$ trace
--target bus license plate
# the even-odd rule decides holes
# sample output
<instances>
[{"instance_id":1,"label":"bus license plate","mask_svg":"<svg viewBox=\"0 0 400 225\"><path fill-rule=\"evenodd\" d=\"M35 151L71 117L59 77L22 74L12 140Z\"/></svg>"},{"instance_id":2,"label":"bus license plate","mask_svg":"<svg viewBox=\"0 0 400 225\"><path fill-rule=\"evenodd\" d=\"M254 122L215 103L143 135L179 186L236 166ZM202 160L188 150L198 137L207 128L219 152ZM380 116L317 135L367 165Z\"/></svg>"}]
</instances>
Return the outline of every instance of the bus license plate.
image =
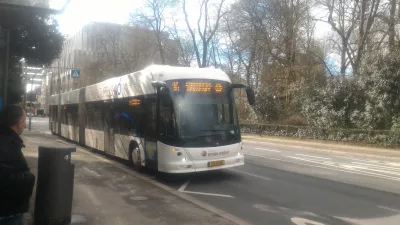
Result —
<instances>
[{"instance_id":1,"label":"bus license plate","mask_svg":"<svg viewBox=\"0 0 400 225\"><path fill-rule=\"evenodd\" d=\"M221 166L225 164L225 161L223 160L219 160L221 161L214 161L208 162L208 167L210 167Z\"/></svg>"}]
</instances>

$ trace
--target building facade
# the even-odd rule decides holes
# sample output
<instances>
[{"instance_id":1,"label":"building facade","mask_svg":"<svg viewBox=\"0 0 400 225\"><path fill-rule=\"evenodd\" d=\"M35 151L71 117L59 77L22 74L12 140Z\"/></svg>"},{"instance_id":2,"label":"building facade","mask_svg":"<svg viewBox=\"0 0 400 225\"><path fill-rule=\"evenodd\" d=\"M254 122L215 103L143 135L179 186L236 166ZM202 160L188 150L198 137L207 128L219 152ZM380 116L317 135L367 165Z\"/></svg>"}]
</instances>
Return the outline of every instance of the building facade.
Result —
<instances>
[{"instance_id":1,"label":"building facade","mask_svg":"<svg viewBox=\"0 0 400 225\"><path fill-rule=\"evenodd\" d=\"M45 69L42 85L42 93L41 104L45 109L45 113L48 113L48 97L51 95L67 92L99 82L109 78L119 76L140 70L152 64L162 64L157 39L153 31L145 28L107 23L90 23L65 41L59 58L55 60L51 66ZM178 65L178 42L170 39L167 34L162 34L162 42L165 58L165 64L170 65ZM80 69L80 78L71 78L71 69Z\"/></svg>"}]
</instances>

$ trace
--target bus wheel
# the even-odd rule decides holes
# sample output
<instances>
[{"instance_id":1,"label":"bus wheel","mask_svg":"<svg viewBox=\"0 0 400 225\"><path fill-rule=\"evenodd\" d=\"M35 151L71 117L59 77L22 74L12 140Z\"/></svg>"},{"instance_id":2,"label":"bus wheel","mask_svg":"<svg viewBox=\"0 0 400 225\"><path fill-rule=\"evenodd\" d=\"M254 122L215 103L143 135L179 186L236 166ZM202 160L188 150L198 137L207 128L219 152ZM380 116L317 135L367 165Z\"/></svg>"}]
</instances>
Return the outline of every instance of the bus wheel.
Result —
<instances>
[{"instance_id":1,"label":"bus wheel","mask_svg":"<svg viewBox=\"0 0 400 225\"><path fill-rule=\"evenodd\" d=\"M130 152L129 156L130 162L132 166L135 170L140 170L142 166L141 167L141 162L140 151L138 146L137 143L133 142L130 145Z\"/></svg>"}]
</instances>

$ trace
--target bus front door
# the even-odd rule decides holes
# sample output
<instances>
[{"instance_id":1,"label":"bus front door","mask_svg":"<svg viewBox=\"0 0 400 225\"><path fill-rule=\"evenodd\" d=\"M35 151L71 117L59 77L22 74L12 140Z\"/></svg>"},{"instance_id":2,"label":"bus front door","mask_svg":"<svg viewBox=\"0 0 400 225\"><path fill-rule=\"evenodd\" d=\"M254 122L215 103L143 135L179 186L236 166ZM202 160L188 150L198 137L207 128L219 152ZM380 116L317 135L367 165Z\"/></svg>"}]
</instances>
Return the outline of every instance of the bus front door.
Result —
<instances>
[{"instance_id":1,"label":"bus front door","mask_svg":"<svg viewBox=\"0 0 400 225\"><path fill-rule=\"evenodd\" d=\"M157 136L158 138L156 123L157 125L156 106L156 101L152 99L148 99L148 103L144 106L146 107L146 112L148 112L145 117L146 122L145 137L145 143L146 159L145 159L147 167L152 168L157 170L158 168L157 157Z\"/></svg>"}]
</instances>

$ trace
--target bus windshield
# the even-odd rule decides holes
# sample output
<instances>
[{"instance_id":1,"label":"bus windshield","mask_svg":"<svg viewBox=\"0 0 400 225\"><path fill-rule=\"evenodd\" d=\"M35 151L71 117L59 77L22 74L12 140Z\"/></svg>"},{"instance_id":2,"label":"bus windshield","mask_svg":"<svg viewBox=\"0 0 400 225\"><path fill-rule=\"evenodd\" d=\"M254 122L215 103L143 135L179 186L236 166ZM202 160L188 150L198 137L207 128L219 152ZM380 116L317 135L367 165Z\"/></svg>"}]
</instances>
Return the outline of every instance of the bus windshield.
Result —
<instances>
[{"instance_id":1,"label":"bus windshield","mask_svg":"<svg viewBox=\"0 0 400 225\"><path fill-rule=\"evenodd\" d=\"M233 94L227 90L229 83L225 82L212 83L208 82L206 86L203 85L203 90L200 88L194 91L187 90L187 87L181 88L177 91L170 90L171 101L166 104L162 104L160 118L165 121L166 114L172 120L171 123L175 129L168 128L169 134L177 139L180 146L204 147L208 147L232 144L240 142L240 130L237 117L236 108L234 103ZM163 126L161 121L161 130L165 130ZM218 92L214 91L217 86ZM186 88L186 90L181 90Z\"/></svg>"}]
</instances>

